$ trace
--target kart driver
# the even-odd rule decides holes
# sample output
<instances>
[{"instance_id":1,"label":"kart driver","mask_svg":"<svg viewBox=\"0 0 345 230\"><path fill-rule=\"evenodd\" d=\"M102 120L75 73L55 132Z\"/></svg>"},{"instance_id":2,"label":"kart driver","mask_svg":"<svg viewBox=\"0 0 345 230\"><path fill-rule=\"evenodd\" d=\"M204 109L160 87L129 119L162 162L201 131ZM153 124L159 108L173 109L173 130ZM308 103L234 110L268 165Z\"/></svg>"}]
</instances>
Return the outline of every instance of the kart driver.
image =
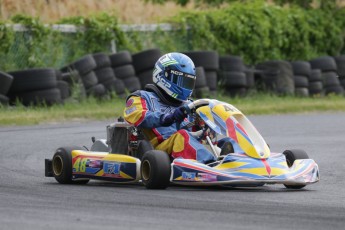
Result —
<instances>
[{"instance_id":1,"label":"kart driver","mask_svg":"<svg viewBox=\"0 0 345 230\"><path fill-rule=\"evenodd\" d=\"M143 129L145 134L155 149L164 151L171 155L172 158L177 158L194 159L202 163L212 162L216 160L213 154L206 149L197 139L190 134L190 131L183 129L178 130L178 127L182 127L193 119L185 112L184 106L190 102L189 98L193 91L196 78L194 62L187 56L181 53L168 53L159 58L155 65L153 72L153 84L146 85L145 90L139 90L131 94L127 99L124 114L125 120L135 126Z\"/></svg>"}]
</instances>

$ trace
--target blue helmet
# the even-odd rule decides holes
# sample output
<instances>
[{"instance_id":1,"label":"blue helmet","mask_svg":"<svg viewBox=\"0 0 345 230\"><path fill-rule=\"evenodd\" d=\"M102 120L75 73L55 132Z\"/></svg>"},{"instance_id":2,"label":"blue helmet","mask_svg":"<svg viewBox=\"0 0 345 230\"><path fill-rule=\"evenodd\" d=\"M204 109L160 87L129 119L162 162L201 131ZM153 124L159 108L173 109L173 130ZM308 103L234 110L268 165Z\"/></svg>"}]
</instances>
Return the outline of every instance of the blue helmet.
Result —
<instances>
[{"instance_id":1,"label":"blue helmet","mask_svg":"<svg viewBox=\"0 0 345 230\"><path fill-rule=\"evenodd\" d=\"M159 58L155 65L153 73L153 81L155 85L165 91L171 97L180 101L184 101L188 99L191 95L193 91L195 83L196 78L195 67L193 61L187 56L181 53L168 53Z\"/></svg>"}]
</instances>

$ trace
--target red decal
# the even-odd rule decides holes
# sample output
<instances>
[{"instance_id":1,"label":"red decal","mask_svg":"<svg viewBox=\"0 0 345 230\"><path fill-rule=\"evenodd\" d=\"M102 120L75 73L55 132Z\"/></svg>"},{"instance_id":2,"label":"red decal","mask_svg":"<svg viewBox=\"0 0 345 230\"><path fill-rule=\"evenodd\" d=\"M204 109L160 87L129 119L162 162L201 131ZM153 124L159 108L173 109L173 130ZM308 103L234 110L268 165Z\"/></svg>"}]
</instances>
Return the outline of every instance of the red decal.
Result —
<instances>
[{"instance_id":1,"label":"red decal","mask_svg":"<svg viewBox=\"0 0 345 230\"><path fill-rule=\"evenodd\" d=\"M226 120L226 124L228 129L229 137L233 139L237 142L238 142L235 129L233 120L230 118L229 118Z\"/></svg>"},{"instance_id":2,"label":"red decal","mask_svg":"<svg viewBox=\"0 0 345 230\"><path fill-rule=\"evenodd\" d=\"M267 159L261 159L261 160L265 166L266 168L266 170L269 176L271 173L271 169L267 161L265 160Z\"/></svg>"}]
</instances>

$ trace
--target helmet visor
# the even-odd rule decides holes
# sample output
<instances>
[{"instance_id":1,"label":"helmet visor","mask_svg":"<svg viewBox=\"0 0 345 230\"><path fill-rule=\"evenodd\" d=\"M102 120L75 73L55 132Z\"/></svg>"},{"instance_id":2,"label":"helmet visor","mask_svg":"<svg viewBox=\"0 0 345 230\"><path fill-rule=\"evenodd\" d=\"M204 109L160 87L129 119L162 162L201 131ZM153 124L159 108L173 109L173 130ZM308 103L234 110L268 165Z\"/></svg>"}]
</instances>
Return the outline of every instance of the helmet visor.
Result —
<instances>
[{"instance_id":1,"label":"helmet visor","mask_svg":"<svg viewBox=\"0 0 345 230\"><path fill-rule=\"evenodd\" d=\"M166 78L173 83L182 88L193 90L195 85L196 76L190 74L175 70L171 70L169 69L167 70L166 71Z\"/></svg>"}]
</instances>

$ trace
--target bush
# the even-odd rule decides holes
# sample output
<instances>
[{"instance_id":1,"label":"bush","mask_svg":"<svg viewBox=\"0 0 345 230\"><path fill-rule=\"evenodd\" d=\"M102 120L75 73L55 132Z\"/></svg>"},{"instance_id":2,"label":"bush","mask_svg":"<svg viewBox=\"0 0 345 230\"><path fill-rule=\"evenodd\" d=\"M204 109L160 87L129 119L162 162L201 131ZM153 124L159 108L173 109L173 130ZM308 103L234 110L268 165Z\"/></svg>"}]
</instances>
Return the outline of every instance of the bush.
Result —
<instances>
[{"instance_id":1,"label":"bush","mask_svg":"<svg viewBox=\"0 0 345 230\"><path fill-rule=\"evenodd\" d=\"M190 44L193 50L206 50L211 49L216 50L221 54L230 54L242 56L247 63L254 64L266 60L278 59L289 60L307 60L311 58L327 54L332 55L338 54L343 46L343 39L342 32L345 19L341 10L335 15L330 11L326 11L319 9L311 9L307 10L297 7L293 7L287 8L273 5L269 5L261 1L246 3L240 2L232 4L226 8L200 12L194 11L184 12L172 20L172 22L190 28L189 35Z\"/></svg>"}]
</instances>

